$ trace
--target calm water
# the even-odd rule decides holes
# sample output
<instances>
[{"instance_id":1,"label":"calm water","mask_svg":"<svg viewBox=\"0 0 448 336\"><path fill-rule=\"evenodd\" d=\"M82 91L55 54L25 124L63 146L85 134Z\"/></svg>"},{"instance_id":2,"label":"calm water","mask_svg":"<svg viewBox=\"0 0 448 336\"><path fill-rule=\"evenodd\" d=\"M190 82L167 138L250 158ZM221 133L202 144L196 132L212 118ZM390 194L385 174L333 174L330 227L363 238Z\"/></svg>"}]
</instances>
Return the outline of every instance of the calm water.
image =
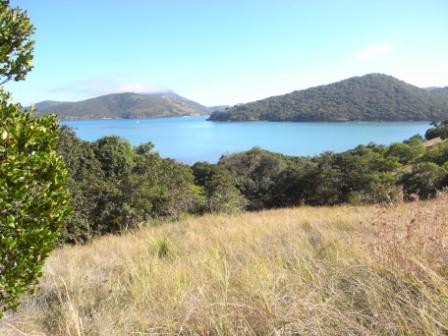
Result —
<instances>
[{"instance_id":1,"label":"calm water","mask_svg":"<svg viewBox=\"0 0 448 336\"><path fill-rule=\"evenodd\" d=\"M380 144L387 144L406 139L415 134L423 134L429 126L429 122L419 122L357 123L353 122L343 123L318 122L314 123L268 122L239 122L223 123L206 121L206 115L196 117L183 117L141 120L96 120L63 122L75 129L79 137L85 140L94 140L107 135L118 135L127 139L135 145L150 141L154 143L158 152L164 157L174 158L182 162L191 163L202 161L216 162L222 154L247 150L253 147L258 146L271 151L292 155L299 155L303 156L314 155L329 150L338 152L352 148L359 144L366 144L373 142Z\"/></svg>"}]
</instances>

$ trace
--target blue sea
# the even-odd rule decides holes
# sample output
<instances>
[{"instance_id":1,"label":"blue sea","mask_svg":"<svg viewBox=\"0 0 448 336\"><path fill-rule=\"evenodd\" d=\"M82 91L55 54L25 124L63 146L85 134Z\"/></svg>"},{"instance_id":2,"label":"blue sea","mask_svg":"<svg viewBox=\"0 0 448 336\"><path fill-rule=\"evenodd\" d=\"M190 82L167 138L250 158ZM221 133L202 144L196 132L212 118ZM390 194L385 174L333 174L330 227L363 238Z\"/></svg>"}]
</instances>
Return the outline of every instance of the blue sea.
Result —
<instances>
[{"instance_id":1,"label":"blue sea","mask_svg":"<svg viewBox=\"0 0 448 336\"><path fill-rule=\"evenodd\" d=\"M423 135L429 127L429 122L266 122L262 121L252 122L212 122L206 120L208 116L193 116L191 117L180 117L138 120L121 119L111 120L68 121L62 123L73 128L81 139L92 141L107 135L117 135L127 139L134 145L150 141L155 145L155 149L164 157L174 158L179 161L190 164L199 161L217 162L222 154L244 151L256 146L272 151L290 155L305 156L316 155L326 151L338 152L353 148L359 144L366 144L373 142L380 144L388 144L404 140L416 134Z\"/></svg>"}]
</instances>

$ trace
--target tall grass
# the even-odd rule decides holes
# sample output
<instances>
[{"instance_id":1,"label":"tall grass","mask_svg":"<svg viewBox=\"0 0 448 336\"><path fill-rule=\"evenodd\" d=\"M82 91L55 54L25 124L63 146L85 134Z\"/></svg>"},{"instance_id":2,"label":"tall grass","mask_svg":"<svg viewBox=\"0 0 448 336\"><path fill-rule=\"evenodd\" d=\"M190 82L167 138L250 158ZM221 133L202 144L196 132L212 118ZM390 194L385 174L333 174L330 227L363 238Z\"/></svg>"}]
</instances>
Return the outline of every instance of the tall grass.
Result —
<instances>
[{"instance_id":1,"label":"tall grass","mask_svg":"<svg viewBox=\"0 0 448 336\"><path fill-rule=\"evenodd\" d=\"M99 239L86 246L67 246L54 252L48 260L40 292L24 301L18 312L7 316L0 324L0 335L157 335L161 334L206 335L448 335L448 196L441 195L437 200L426 202L419 201L392 207L308 207L231 215L211 215L158 227L150 227L122 236L112 236Z\"/></svg>"}]
</instances>

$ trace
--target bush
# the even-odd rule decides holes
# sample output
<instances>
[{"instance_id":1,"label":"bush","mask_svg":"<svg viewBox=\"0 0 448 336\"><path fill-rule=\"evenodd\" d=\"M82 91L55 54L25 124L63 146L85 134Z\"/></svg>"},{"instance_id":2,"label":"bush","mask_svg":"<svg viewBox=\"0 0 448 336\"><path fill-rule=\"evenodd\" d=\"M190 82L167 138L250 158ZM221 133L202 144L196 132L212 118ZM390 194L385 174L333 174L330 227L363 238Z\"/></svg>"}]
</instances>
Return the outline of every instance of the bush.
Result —
<instances>
[{"instance_id":1,"label":"bush","mask_svg":"<svg viewBox=\"0 0 448 336\"><path fill-rule=\"evenodd\" d=\"M68 198L64 187L67 173L63 160L56 154L56 148L59 130L57 121L54 116L35 118L28 112L22 112L22 107L18 104L9 104L1 99L0 104L1 135L0 150L0 301L0 314L7 309L15 307L18 302L18 295L28 290L32 290L41 272L45 258L54 247L62 223L68 213Z\"/></svg>"},{"instance_id":2,"label":"bush","mask_svg":"<svg viewBox=\"0 0 448 336\"><path fill-rule=\"evenodd\" d=\"M423 199L434 197L439 189L446 185L447 173L444 169L433 163L429 162L423 162L415 165L410 173L403 174L402 181L406 198L411 198L414 193Z\"/></svg>"},{"instance_id":3,"label":"bush","mask_svg":"<svg viewBox=\"0 0 448 336\"><path fill-rule=\"evenodd\" d=\"M446 121L437 122L433 122L432 125L433 127L427 130L425 134L425 139L429 140L440 137L442 139L447 139L448 137L448 120L444 120Z\"/></svg>"},{"instance_id":4,"label":"bush","mask_svg":"<svg viewBox=\"0 0 448 336\"><path fill-rule=\"evenodd\" d=\"M63 160L55 153L59 131L59 126L54 116L39 118L33 117L30 112L23 112L22 105L10 103L8 94L3 91L2 85L11 80L17 81L23 80L32 67L33 49L34 41L30 38L34 30L27 14L18 8L12 9L9 5L9 1L0 1L0 8L0 219L0 318L4 311L16 307L20 294L33 290L38 281L45 259L54 246L62 223L68 212L67 194L64 186L67 173Z\"/></svg>"}]
</instances>

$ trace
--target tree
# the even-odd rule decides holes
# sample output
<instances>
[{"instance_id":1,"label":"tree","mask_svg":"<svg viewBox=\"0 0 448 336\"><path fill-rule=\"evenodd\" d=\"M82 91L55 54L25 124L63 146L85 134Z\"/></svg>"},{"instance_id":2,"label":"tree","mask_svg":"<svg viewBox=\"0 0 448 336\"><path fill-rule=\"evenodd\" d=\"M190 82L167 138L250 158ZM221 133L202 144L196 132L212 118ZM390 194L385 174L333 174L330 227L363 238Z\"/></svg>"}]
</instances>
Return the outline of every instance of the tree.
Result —
<instances>
[{"instance_id":1,"label":"tree","mask_svg":"<svg viewBox=\"0 0 448 336\"><path fill-rule=\"evenodd\" d=\"M0 5L0 29L1 33L0 38L0 86L11 80L18 81L24 79L26 74L32 69L33 52L34 42L30 37L34 32L34 28L30 20L26 11L22 11L18 8L11 8L8 1L1 0Z\"/></svg>"},{"instance_id":2,"label":"tree","mask_svg":"<svg viewBox=\"0 0 448 336\"><path fill-rule=\"evenodd\" d=\"M272 193L278 177L281 173L289 164L287 157L281 154L272 153L256 147L246 152L228 155L220 158L218 165L222 166L228 170L236 177L236 186L247 200L249 210L256 210L271 207L274 202Z\"/></svg>"},{"instance_id":3,"label":"tree","mask_svg":"<svg viewBox=\"0 0 448 336\"><path fill-rule=\"evenodd\" d=\"M441 167L431 162L423 162L415 165L411 172L403 175L402 180L405 195L410 199L412 194L417 194L420 198L427 199L435 196L438 190L445 186L447 181L447 172Z\"/></svg>"},{"instance_id":4,"label":"tree","mask_svg":"<svg viewBox=\"0 0 448 336\"><path fill-rule=\"evenodd\" d=\"M179 163L170 159L162 159L158 154L152 153L142 155L137 158L133 173L123 184L123 191L126 196L128 202L133 208L138 219L142 221L153 218L157 219L178 219L183 213L192 212L196 209L198 196L194 184L194 178L190 167Z\"/></svg>"},{"instance_id":5,"label":"tree","mask_svg":"<svg viewBox=\"0 0 448 336\"><path fill-rule=\"evenodd\" d=\"M414 162L418 157L422 156L425 152L425 148L423 143L419 143L415 141L408 143L395 143L390 146L386 155L389 157L396 157L401 164L406 164Z\"/></svg>"},{"instance_id":6,"label":"tree","mask_svg":"<svg viewBox=\"0 0 448 336\"><path fill-rule=\"evenodd\" d=\"M430 123L433 127L427 130L425 134L425 139L430 140L439 137L442 139L447 139L448 137L448 120L443 120L445 121L435 122Z\"/></svg>"},{"instance_id":7,"label":"tree","mask_svg":"<svg viewBox=\"0 0 448 336\"><path fill-rule=\"evenodd\" d=\"M242 210L246 205L246 201L236 186L237 182L235 176L227 169L225 167L214 164L210 164L205 162L197 162L192 168L196 183L203 188L205 194L204 207L204 211L215 213L234 213Z\"/></svg>"},{"instance_id":8,"label":"tree","mask_svg":"<svg viewBox=\"0 0 448 336\"><path fill-rule=\"evenodd\" d=\"M108 178L117 178L127 175L131 170L133 166L134 156L134 152L132 147L128 141L117 136L107 136L109 137L104 137L96 141L95 145L95 155L100 162L105 175Z\"/></svg>"},{"instance_id":9,"label":"tree","mask_svg":"<svg viewBox=\"0 0 448 336\"><path fill-rule=\"evenodd\" d=\"M56 154L59 126L54 115L43 118L35 118L30 111L24 113L21 104L10 103L10 97L1 86L10 80L21 81L32 67L33 42L30 37L34 30L26 12L11 8L6 0L0 3L0 215L0 316L7 310L17 306L20 294L34 289L42 270L44 260L54 247L62 223L68 212L68 199L64 186L67 173L63 160Z\"/></svg>"}]
</instances>

